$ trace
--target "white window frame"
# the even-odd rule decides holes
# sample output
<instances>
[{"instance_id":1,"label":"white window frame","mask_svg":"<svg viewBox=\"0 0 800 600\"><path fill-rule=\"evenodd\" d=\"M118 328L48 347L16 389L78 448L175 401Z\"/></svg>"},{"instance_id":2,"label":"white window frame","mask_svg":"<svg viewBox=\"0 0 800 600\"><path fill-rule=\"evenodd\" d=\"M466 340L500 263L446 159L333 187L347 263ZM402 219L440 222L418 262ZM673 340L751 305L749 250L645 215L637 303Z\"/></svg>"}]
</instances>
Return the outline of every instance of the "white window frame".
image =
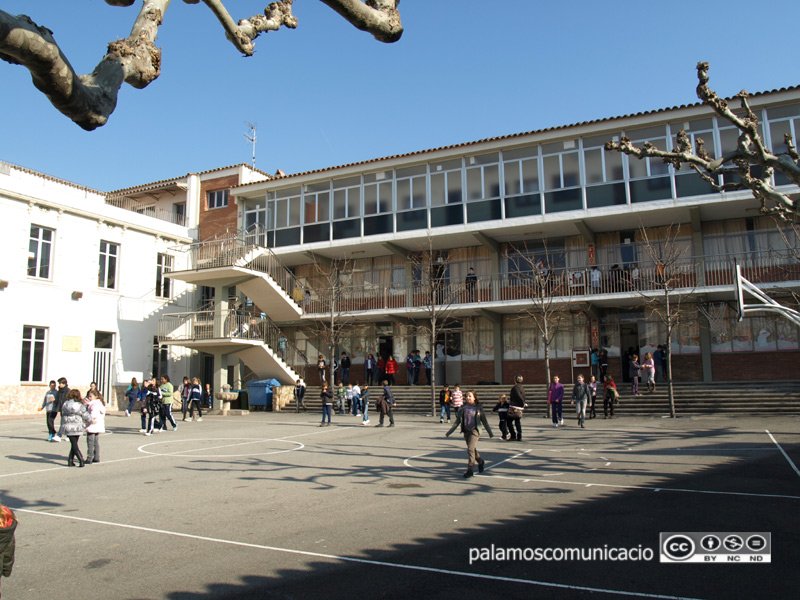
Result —
<instances>
[{"instance_id":1,"label":"white window frame","mask_svg":"<svg viewBox=\"0 0 800 600\"><path fill-rule=\"evenodd\" d=\"M55 230L32 223L30 228L29 245L28 264L27 271L28 277L43 279L51 279L52 271L53 244L55 239ZM51 240L45 240L43 235L48 230L51 235ZM36 237L34 237L34 229L36 229ZM32 268L34 271L33 275L31 272ZM46 274L42 274L46 269Z\"/></svg>"},{"instance_id":2,"label":"white window frame","mask_svg":"<svg viewBox=\"0 0 800 600\"><path fill-rule=\"evenodd\" d=\"M98 287L104 289L113 290L117 290L117 279L119 268L119 256L120 244L106 240L101 240L100 243L98 273ZM104 243L106 246L104 251Z\"/></svg>"},{"instance_id":3,"label":"white window frame","mask_svg":"<svg viewBox=\"0 0 800 600\"><path fill-rule=\"evenodd\" d=\"M207 209L210 210L227 207L229 203L229 189L221 189L218 190L207 191Z\"/></svg>"}]
</instances>

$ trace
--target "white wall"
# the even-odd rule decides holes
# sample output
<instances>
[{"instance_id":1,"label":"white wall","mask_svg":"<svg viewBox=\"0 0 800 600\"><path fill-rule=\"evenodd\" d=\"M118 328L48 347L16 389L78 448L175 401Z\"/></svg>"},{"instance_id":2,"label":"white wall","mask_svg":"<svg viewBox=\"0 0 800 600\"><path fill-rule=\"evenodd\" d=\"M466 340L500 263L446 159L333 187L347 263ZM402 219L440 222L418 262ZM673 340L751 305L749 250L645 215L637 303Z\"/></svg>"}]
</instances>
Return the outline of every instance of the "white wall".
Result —
<instances>
[{"instance_id":1,"label":"white wall","mask_svg":"<svg viewBox=\"0 0 800 600\"><path fill-rule=\"evenodd\" d=\"M182 282L172 280L172 300L155 298L157 253L174 255L174 270L184 268L189 255L183 251L191 241L187 228L107 205L102 194L12 167L0 169L0 212L4 226L0 242L0 279L9 283L0 293L0 336L4 343L0 368L0 414L23 414L35 411L50 379L66 376L72 386L85 391L92 378L95 331L115 332L112 385L127 385L133 375L140 379L152 370L152 343L160 313L188 310L188 287ZM47 327L46 355L43 383L20 383L20 355L24 325ZM49 280L27 277L29 237L31 223L55 230ZM99 240L119 243L116 290L98 288ZM170 358L170 376L176 378L188 371L188 353L182 349L173 349ZM71 297L75 291L83 294L77 301Z\"/></svg>"}]
</instances>

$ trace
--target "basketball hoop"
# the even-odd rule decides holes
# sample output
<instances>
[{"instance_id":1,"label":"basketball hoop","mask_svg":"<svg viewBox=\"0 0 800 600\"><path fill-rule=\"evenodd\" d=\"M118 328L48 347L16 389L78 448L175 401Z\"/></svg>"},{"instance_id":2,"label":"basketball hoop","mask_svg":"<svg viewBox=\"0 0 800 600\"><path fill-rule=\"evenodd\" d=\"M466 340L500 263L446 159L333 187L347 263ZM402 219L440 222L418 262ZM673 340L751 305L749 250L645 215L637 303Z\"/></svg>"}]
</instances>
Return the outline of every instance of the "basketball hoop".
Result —
<instances>
[{"instance_id":1,"label":"basketball hoop","mask_svg":"<svg viewBox=\"0 0 800 600\"><path fill-rule=\"evenodd\" d=\"M738 321L742 321L745 316L756 313L776 313L786 318L800 326L800 312L780 304L765 294L762 290L742 276L740 264L736 263L734 271L735 291ZM758 302L745 303L745 292L754 298Z\"/></svg>"}]
</instances>

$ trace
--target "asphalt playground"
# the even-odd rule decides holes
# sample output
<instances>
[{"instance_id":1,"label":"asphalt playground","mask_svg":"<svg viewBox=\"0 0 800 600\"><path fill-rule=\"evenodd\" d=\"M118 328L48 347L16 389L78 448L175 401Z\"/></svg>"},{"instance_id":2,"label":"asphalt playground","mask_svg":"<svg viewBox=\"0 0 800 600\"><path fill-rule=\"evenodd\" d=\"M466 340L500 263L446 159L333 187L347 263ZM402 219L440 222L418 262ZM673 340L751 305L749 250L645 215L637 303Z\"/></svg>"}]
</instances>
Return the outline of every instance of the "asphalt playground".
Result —
<instances>
[{"instance_id":1,"label":"asphalt playground","mask_svg":"<svg viewBox=\"0 0 800 600\"><path fill-rule=\"evenodd\" d=\"M16 564L11 578L2 580L3 599L24 600L51 598L109 599L329 599L411 598L462 599L468 594L480 598L790 598L800 589L800 417L619 418L590 420L582 431L571 418L562 429L553 429L545 419L525 416L523 442L506 442L483 435L479 446L487 469L469 480L462 478L466 462L463 437L444 438L447 426L429 418L398 415L396 428L361 427L356 417L335 416L333 426L320 428L318 414L255 413L246 416L206 417L202 423L179 423L179 430L146 437L139 433L138 417L109 416L106 423L113 433L101 436L101 462L81 469L66 467L67 442L47 443L44 417L0 420L0 501L15 509L18 517ZM659 561L660 532L770 532L772 562L715 564ZM555 557L564 548L627 550L638 560L535 560L535 549Z\"/></svg>"}]
</instances>

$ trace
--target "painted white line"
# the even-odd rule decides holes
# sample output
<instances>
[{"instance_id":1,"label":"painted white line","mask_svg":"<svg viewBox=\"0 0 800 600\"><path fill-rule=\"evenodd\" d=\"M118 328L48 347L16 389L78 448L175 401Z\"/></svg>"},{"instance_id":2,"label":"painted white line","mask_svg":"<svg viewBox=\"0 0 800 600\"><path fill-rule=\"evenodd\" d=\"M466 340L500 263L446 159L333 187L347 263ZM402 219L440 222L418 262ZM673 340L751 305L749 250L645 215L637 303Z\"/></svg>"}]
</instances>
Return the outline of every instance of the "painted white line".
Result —
<instances>
[{"instance_id":1,"label":"painted white line","mask_svg":"<svg viewBox=\"0 0 800 600\"><path fill-rule=\"evenodd\" d=\"M522 584L542 587L608 594L620 596L674 600L698 600L692 598L677 596L582 586L535 580L483 574L470 571L460 571L399 563L379 561L347 556L320 553L237 541L125 524L106 521L12 507L17 512L122 528L151 533L235 546L338 561L437 574Z\"/></svg>"},{"instance_id":2,"label":"painted white line","mask_svg":"<svg viewBox=\"0 0 800 600\"><path fill-rule=\"evenodd\" d=\"M532 448L523 451L514 455L507 459L500 461L489 466L484 469L485 471L490 469L494 467L497 467L505 463L516 459L532 451Z\"/></svg>"},{"instance_id":3,"label":"painted white line","mask_svg":"<svg viewBox=\"0 0 800 600\"><path fill-rule=\"evenodd\" d=\"M669 492L692 493L714 495L723 495L752 497L775 498L800 500L800 496L729 491L722 491L676 488L655 487L631 484L630 485L620 484L613 484L594 482L586 482L551 479L535 479L527 478L523 479L516 477L497 475L486 475L482 474L475 477L485 477L493 479L499 479L515 481L520 481L524 483L542 483L567 485L579 487L598 487L618 489Z\"/></svg>"},{"instance_id":4,"label":"painted white line","mask_svg":"<svg viewBox=\"0 0 800 600\"><path fill-rule=\"evenodd\" d=\"M168 440L146 444L136 449L140 452L146 454L161 456L172 456L192 458L227 458L251 456L264 456L291 452L303 449L306 446L301 442L286 440L265 439L251 438L244 442L241 441L236 443L204 447L161 453L148 450L147 447L168 444L175 444L195 442L202 442L231 439L241 440L246 438L216 438L212 439L204 438L182 439ZM287 449L270 451L266 452L237 454L212 454L208 455L200 454L191 454L197 452L204 452L227 448L263 443L273 441L279 441L296 445L295 447Z\"/></svg>"},{"instance_id":5,"label":"painted white line","mask_svg":"<svg viewBox=\"0 0 800 600\"><path fill-rule=\"evenodd\" d=\"M795 463L791 459L774 437L769 430L765 430L768 435L775 445L783 455L786 460L797 475L800 476L800 471Z\"/></svg>"}]
</instances>

